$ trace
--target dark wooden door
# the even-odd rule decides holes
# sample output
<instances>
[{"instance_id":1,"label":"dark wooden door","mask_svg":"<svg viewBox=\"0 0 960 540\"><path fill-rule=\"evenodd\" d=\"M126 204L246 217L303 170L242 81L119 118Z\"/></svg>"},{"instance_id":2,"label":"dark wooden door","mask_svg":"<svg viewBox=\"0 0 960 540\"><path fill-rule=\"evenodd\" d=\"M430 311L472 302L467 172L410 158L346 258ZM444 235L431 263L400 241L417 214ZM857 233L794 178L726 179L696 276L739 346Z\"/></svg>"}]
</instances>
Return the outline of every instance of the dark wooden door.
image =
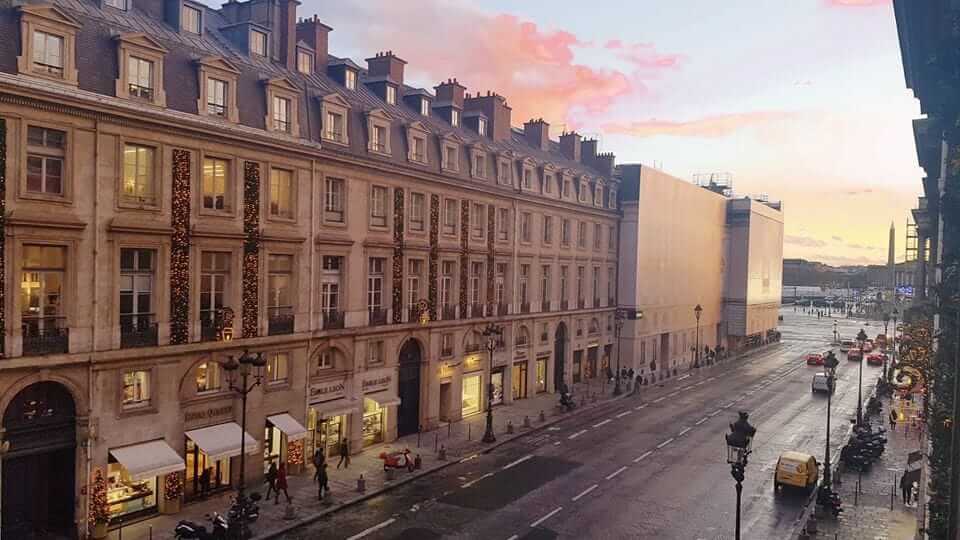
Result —
<instances>
[{"instance_id":1,"label":"dark wooden door","mask_svg":"<svg viewBox=\"0 0 960 540\"><path fill-rule=\"evenodd\" d=\"M555 334L554 355L554 386L556 393L562 390L564 382L564 364L566 340L566 327L563 323L559 323Z\"/></svg>"},{"instance_id":2,"label":"dark wooden door","mask_svg":"<svg viewBox=\"0 0 960 540\"><path fill-rule=\"evenodd\" d=\"M406 342L400 352L398 390L401 401L398 412L398 436L402 436L415 433L419 430L420 383L421 359L421 351L418 343L411 339Z\"/></svg>"}]
</instances>

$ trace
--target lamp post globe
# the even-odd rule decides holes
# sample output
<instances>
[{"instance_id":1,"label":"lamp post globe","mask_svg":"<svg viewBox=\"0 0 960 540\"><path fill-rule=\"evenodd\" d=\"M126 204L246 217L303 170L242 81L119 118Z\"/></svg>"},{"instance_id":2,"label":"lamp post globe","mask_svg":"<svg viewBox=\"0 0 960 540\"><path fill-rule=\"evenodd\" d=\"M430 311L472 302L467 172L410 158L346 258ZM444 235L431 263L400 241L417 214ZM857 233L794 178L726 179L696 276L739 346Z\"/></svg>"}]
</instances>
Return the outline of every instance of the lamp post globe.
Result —
<instances>
[{"instance_id":1,"label":"lamp post globe","mask_svg":"<svg viewBox=\"0 0 960 540\"><path fill-rule=\"evenodd\" d=\"M862 402L862 385L863 365L864 361L863 356L865 341L869 338L862 327L856 337L858 344L860 353L858 379L858 395L856 419L857 426L863 425Z\"/></svg>"},{"instance_id":2,"label":"lamp post globe","mask_svg":"<svg viewBox=\"0 0 960 540\"><path fill-rule=\"evenodd\" d=\"M695 348L694 359L694 367L698 368L700 365L699 358L700 360L700 340L699 342L700 334L699 325L700 319L703 309L699 303L694 307L694 311L696 322Z\"/></svg>"},{"instance_id":3,"label":"lamp post globe","mask_svg":"<svg viewBox=\"0 0 960 540\"><path fill-rule=\"evenodd\" d=\"M494 386L492 380L492 374L493 356L503 332L503 328L490 322L481 334L487 338L486 344L488 353L487 406L486 427L484 434L481 440L485 443L491 443L496 442L493 425L492 403L494 395Z\"/></svg>"},{"instance_id":4,"label":"lamp post globe","mask_svg":"<svg viewBox=\"0 0 960 540\"><path fill-rule=\"evenodd\" d=\"M752 441L757 429L748 422L749 413L740 410L738 420L730 425L730 433L725 434L725 439L727 455L727 463L731 465L731 474L736 483L736 513L735 536L736 540L740 540L741 505L742 483L745 477L745 469L747 465L749 456L752 451Z\"/></svg>"}]
</instances>

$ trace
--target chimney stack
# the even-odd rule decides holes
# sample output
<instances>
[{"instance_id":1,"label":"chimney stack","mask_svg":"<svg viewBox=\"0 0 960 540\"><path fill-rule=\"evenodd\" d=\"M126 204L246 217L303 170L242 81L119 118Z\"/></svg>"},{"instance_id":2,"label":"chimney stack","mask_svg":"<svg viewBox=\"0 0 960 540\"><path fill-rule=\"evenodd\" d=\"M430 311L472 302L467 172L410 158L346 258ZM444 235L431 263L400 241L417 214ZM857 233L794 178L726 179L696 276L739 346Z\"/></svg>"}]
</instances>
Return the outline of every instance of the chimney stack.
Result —
<instances>
[{"instance_id":1,"label":"chimney stack","mask_svg":"<svg viewBox=\"0 0 960 540\"><path fill-rule=\"evenodd\" d=\"M368 76L374 79L379 78L383 78L396 85L398 88L403 86L405 61L394 55L392 51L378 52L374 57L365 59L368 65Z\"/></svg>"},{"instance_id":2,"label":"chimney stack","mask_svg":"<svg viewBox=\"0 0 960 540\"><path fill-rule=\"evenodd\" d=\"M590 165L608 179L613 178L613 175L615 167L615 155L610 152L598 154Z\"/></svg>"},{"instance_id":3,"label":"chimney stack","mask_svg":"<svg viewBox=\"0 0 960 540\"><path fill-rule=\"evenodd\" d=\"M560 137L560 145L561 153L567 158L573 161L581 162L581 155L582 149L581 136L575 132L565 132Z\"/></svg>"},{"instance_id":4,"label":"chimney stack","mask_svg":"<svg viewBox=\"0 0 960 540\"><path fill-rule=\"evenodd\" d=\"M501 141L509 139L511 135L511 108L508 106L505 98L495 93L488 91L485 96L481 96L479 93L472 97L466 97L464 101L464 107L466 111L479 111L485 115L489 124L488 128L488 132L491 138L495 141Z\"/></svg>"},{"instance_id":5,"label":"chimney stack","mask_svg":"<svg viewBox=\"0 0 960 540\"><path fill-rule=\"evenodd\" d=\"M541 118L539 119L532 119L524 124L524 135L530 145L545 151L549 151L549 124Z\"/></svg>"},{"instance_id":6,"label":"chimney stack","mask_svg":"<svg viewBox=\"0 0 960 540\"><path fill-rule=\"evenodd\" d=\"M453 106L458 109L462 110L464 106L464 97L466 88L458 82L456 78L453 78L441 83L434 87L436 98L435 107Z\"/></svg>"},{"instance_id":7,"label":"chimney stack","mask_svg":"<svg viewBox=\"0 0 960 540\"><path fill-rule=\"evenodd\" d=\"M587 165L593 165L593 164L597 157L598 143L597 139L593 138L581 141L581 162Z\"/></svg>"},{"instance_id":8,"label":"chimney stack","mask_svg":"<svg viewBox=\"0 0 960 540\"><path fill-rule=\"evenodd\" d=\"M289 70L296 70L296 23L297 19L296 14L297 6L301 3L296 0L280 0L278 12L277 25L274 30L277 34L278 58Z\"/></svg>"},{"instance_id":9,"label":"chimney stack","mask_svg":"<svg viewBox=\"0 0 960 540\"><path fill-rule=\"evenodd\" d=\"M328 35L333 29L319 21L316 14L310 19L305 19L298 22L296 26L296 39L304 42L314 49L317 69L321 73L325 72L328 61Z\"/></svg>"}]
</instances>

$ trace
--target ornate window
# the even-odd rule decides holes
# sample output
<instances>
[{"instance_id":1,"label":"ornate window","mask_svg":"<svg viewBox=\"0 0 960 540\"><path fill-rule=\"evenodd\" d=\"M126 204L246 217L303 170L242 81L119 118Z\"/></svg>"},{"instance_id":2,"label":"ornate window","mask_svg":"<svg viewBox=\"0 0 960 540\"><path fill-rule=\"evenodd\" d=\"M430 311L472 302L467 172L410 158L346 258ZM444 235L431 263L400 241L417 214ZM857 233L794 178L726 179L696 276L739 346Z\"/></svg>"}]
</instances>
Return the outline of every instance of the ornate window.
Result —
<instances>
[{"instance_id":1,"label":"ornate window","mask_svg":"<svg viewBox=\"0 0 960 540\"><path fill-rule=\"evenodd\" d=\"M294 136L299 136L299 130L297 106L299 93L298 88L283 77L271 79L265 82L267 105L266 127L268 131L290 134Z\"/></svg>"},{"instance_id":2,"label":"ornate window","mask_svg":"<svg viewBox=\"0 0 960 540\"><path fill-rule=\"evenodd\" d=\"M408 153L407 157L409 161L424 164L428 163L427 150L427 142L428 132L422 123L417 121L410 123L407 127L407 137Z\"/></svg>"},{"instance_id":3,"label":"ornate window","mask_svg":"<svg viewBox=\"0 0 960 540\"><path fill-rule=\"evenodd\" d=\"M20 15L21 55L17 57L19 74L41 77L74 85L79 84L75 58L76 33L81 25L63 10L49 5L21 5L18 9Z\"/></svg>"},{"instance_id":4,"label":"ornate window","mask_svg":"<svg viewBox=\"0 0 960 540\"><path fill-rule=\"evenodd\" d=\"M205 116L210 116L224 119L231 122L237 122L239 114L237 96L237 81L239 73L236 67L222 58L210 56L196 61L200 94L198 101L198 114Z\"/></svg>"},{"instance_id":5,"label":"ornate window","mask_svg":"<svg viewBox=\"0 0 960 540\"><path fill-rule=\"evenodd\" d=\"M390 136L390 126L391 118L383 109L375 109L367 115L368 142L367 147L368 151L385 155L392 155Z\"/></svg>"},{"instance_id":6,"label":"ornate window","mask_svg":"<svg viewBox=\"0 0 960 540\"><path fill-rule=\"evenodd\" d=\"M117 50L118 54L119 76L116 82L116 96L144 102L159 106L166 106L165 98L163 69L164 57L167 51L160 43L145 34L128 32L114 38L118 45Z\"/></svg>"}]
</instances>

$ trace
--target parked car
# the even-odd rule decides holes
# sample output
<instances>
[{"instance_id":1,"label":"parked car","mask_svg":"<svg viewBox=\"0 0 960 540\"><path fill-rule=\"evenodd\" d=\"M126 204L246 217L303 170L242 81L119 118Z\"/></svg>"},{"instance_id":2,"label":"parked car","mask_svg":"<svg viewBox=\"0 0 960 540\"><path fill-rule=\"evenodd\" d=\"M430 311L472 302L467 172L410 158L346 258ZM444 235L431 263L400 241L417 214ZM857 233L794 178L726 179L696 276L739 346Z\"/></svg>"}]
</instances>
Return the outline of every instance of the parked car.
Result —
<instances>
[{"instance_id":1,"label":"parked car","mask_svg":"<svg viewBox=\"0 0 960 540\"><path fill-rule=\"evenodd\" d=\"M858 349L850 349L847 354L847 360L855 360L860 361L863 357L861 351Z\"/></svg>"},{"instance_id":2,"label":"parked car","mask_svg":"<svg viewBox=\"0 0 960 540\"><path fill-rule=\"evenodd\" d=\"M873 353L868 355L866 360L868 365L873 365L877 366L882 365L885 360L887 359L887 355L882 353Z\"/></svg>"},{"instance_id":3,"label":"parked car","mask_svg":"<svg viewBox=\"0 0 960 540\"><path fill-rule=\"evenodd\" d=\"M829 393L833 393L835 388L834 381L824 373L816 373L813 377L811 388L813 393L822 392Z\"/></svg>"},{"instance_id":4,"label":"parked car","mask_svg":"<svg viewBox=\"0 0 960 540\"><path fill-rule=\"evenodd\" d=\"M840 349L841 353L845 353L854 348L855 346L854 342L851 340L842 340L840 345Z\"/></svg>"},{"instance_id":5,"label":"parked car","mask_svg":"<svg viewBox=\"0 0 960 540\"><path fill-rule=\"evenodd\" d=\"M822 354L818 353L809 353L806 357L806 365L819 366L824 364L824 358Z\"/></svg>"},{"instance_id":6,"label":"parked car","mask_svg":"<svg viewBox=\"0 0 960 540\"><path fill-rule=\"evenodd\" d=\"M819 465L815 457L809 454L791 451L782 453L778 460L775 469L774 486L775 494L780 488L790 486L809 491L816 487L819 477Z\"/></svg>"}]
</instances>

